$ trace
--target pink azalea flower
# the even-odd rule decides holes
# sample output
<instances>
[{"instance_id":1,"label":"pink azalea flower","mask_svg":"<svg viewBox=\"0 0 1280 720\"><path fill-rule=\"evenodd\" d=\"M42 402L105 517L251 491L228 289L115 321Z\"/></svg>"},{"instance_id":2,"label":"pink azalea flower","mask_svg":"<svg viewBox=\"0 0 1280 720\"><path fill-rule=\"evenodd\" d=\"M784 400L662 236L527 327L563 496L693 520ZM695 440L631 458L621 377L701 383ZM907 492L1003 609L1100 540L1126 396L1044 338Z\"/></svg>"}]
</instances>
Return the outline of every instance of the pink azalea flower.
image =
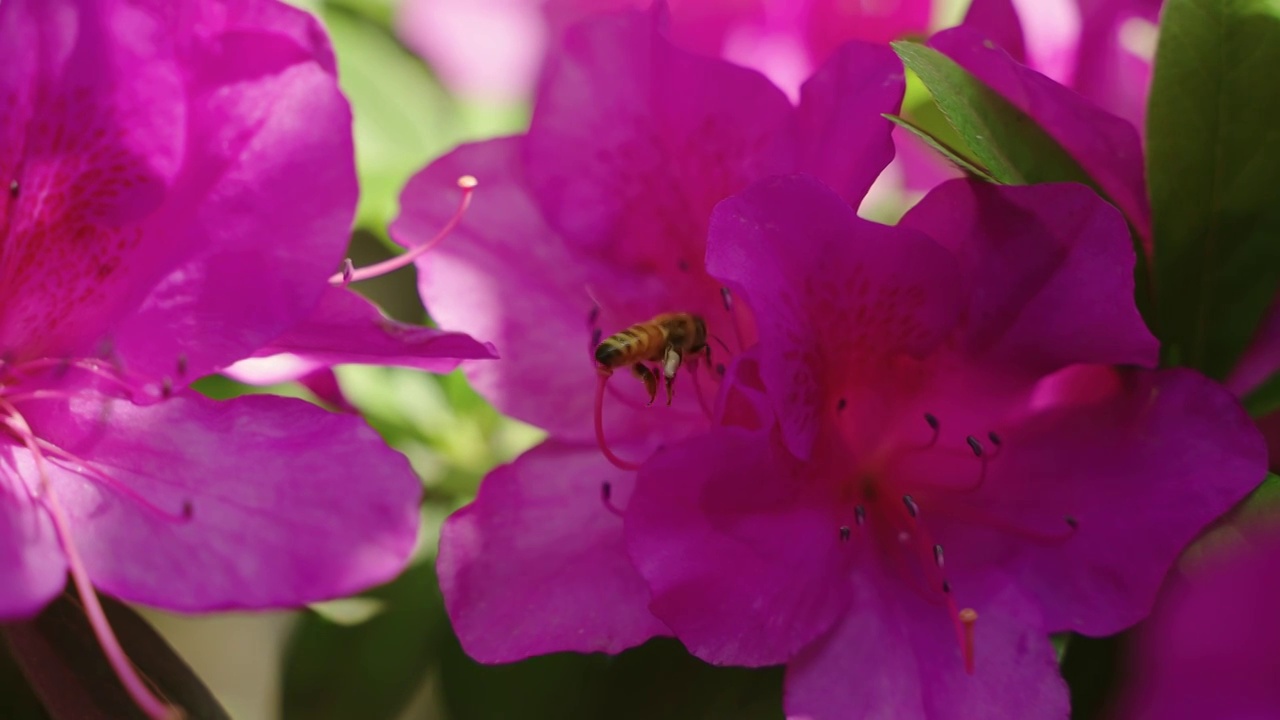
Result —
<instances>
[{"instance_id":1,"label":"pink azalea flower","mask_svg":"<svg viewBox=\"0 0 1280 720\"><path fill-rule=\"evenodd\" d=\"M777 423L759 428L721 427L660 451L643 466L625 511L628 552L652 593L650 609L693 653L713 663L754 666L787 663L786 712L804 718L1066 718L1069 705L1047 635L1067 629L1096 636L1117 632L1147 614L1166 571L1188 540L1262 481L1266 449L1232 395L1191 370L1153 371L1158 348L1133 305L1133 250L1123 216L1083 186L1007 187L957 180L936 188L894 228L861 220L840 197L811 176L766 179L716 207L709 231L707 269L756 312L758 381L744 384L744 392L762 394Z\"/></svg>"},{"instance_id":2,"label":"pink azalea flower","mask_svg":"<svg viewBox=\"0 0 1280 720\"><path fill-rule=\"evenodd\" d=\"M69 570L109 657L144 710L155 718L172 712L145 690L106 625L92 586L119 598L180 611L289 606L348 594L397 575L409 556L417 533L420 486L407 462L356 417L329 413L305 402L266 395L215 402L185 388L189 381L252 355L281 348L330 361L378 361L388 356L436 367L442 349L459 357L487 356L490 349L467 338L390 327L367 302L326 282L342 258L357 197L348 108L336 85L333 55L311 16L273 1L7 0L0 4L0 173L5 189L0 201L0 436L0 620L30 617L62 590Z\"/></svg>"},{"instance_id":3,"label":"pink azalea flower","mask_svg":"<svg viewBox=\"0 0 1280 720\"><path fill-rule=\"evenodd\" d=\"M932 0L887 0L854 4L837 0L668 0L671 36L681 47L708 55L719 56L762 71L791 95L811 72L828 59L843 42L855 39L881 44L908 34L927 32L932 8ZM625 9L646 9L653 0L407 0L401 6L397 24L407 44L430 62L454 92L489 100L519 101L533 92L541 60L566 27L592 15Z\"/></svg>"},{"instance_id":4,"label":"pink azalea flower","mask_svg":"<svg viewBox=\"0 0 1280 720\"><path fill-rule=\"evenodd\" d=\"M993 40L1016 60L1071 88L1101 108L1130 122L1140 131L1144 128L1146 105L1153 69L1158 16L1164 0L974 0L963 24Z\"/></svg>"},{"instance_id":5,"label":"pink azalea flower","mask_svg":"<svg viewBox=\"0 0 1280 720\"><path fill-rule=\"evenodd\" d=\"M1128 675L1130 685L1111 716L1120 720L1262 720L1275 717L1280 705L1280 658L1274 650L1280 642L1280 616L1275 611L1275 599L1280 592L1280 529L1274 526L1248 527L1239 538L1196 559L1186 574L1172 577L1151 618L1140 628Z\"/></svg>"},{"instance_id":6,"label":"pink azalea flower","mask_svg":"<svg viewBox=\"0 0 1280 720\"><path fill-rule=\"evenodd\" d=\"M474 386L501 411L547 430L551 440L486 477L475 502L452 516L444 527L438 567L447 607L465 649L481 661L498 662L559 650L617 651L667 631L647 610L648 592L623 551L622 524L605 506L625 506L635 474L607 462L598 449L592 419L598 378L591 355L597 331L612 333L665 312L696 312L707 321L714 356L736 353L754 337L747 310L729 301L703 267L706 230L714 204L770 172L804 170L820 175L855 203L891 158L890 126L879 114L896 110L903 94L902 69L887 48L853 44L841 49L805 86L798 108L757 72L676 49L659 31L652 14L633 12L599 18L570 31L550 57L528 134L464 146L429 166L408 184L391 234L405 245L417 245L453 213L446 193L459 174L475 175L482 184L463 226L419 265L420 290L433 318L504 348L503 361L467 368ZM640 460L659 445L705 431L710 422L702 406L715 403L718 374L685 367L672 406L646 409L642 385L620 372L610 384L604 421L609 442L625 459ZM612 493L602 506L602 484Z\"/></svg>"}]
</instances>

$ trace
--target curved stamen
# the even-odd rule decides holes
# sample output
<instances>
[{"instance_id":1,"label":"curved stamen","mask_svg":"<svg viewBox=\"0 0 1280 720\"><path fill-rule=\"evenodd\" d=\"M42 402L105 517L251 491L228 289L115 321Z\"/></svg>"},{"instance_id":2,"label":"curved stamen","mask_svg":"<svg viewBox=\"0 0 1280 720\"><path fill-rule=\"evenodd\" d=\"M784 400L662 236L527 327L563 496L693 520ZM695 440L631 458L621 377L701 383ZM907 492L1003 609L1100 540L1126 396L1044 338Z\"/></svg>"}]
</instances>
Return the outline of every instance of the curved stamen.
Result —
<instances>
[{"instance_id":1,"label":"curved stamen","mask_svg":"<svg viewBox=\"0 0 1280 720\"><path fill-rule=\"evenodd\" d=\"M701 408L707 419L714 424L715 420L714 414L706 398L699 379L699 374L697 371L700 366L695 357L689 364L689 373ZM706 368L710 372L711 368Z\"/></svg>"},{"instance_id":2,"label":"curved stamen","mask_svg":"<svg viewBox=\"0 0 1280 720\"><path fill-rule=\"evenodd\" d=\"M602 503L608 511L620 518L624 517L624 512L613 503L612 498L612 483L607 481L602 483L601 488L601 497Z\"/></svg>"},{"instance_id":3,"label":"curved stamen","mask_svg":"<svg viewBox=\"0 0 1280 720\"><path fill-rule=\"evenodd\" d=\"M186 715L181 709L162 700L153 693L135 669L116 637L102 608L70 531L70 523L50 483L46 465L46 459L24 419L19 415L10 418L15 422L14 427L21 428L20 439L32 454L39 478L43 503L50 516L57 536L67 558L69 569L91 626L110 664L133 701L151 720L179 720Z\"/></svg>"},{"instance_id":4,"label":"curved stamen","mask_svg":"<svg viewBox=\"0 0 1280 720\"><path fill-rule=\"evenodd\" d=\"M129 393L133 392L135 388L122 378L123 373L120 369L109 365L104 367L97 361L90 359L51 358L39 358L10 366L9 370L10 374L27 374L31 372L47 369L77 369L85 371L110 382Z\"/></svg>"},{"instance_id":5,"label":"curved stamen","mask_svg":"<svg viewBox=\"0 0 1280 720\"><path fill-rule=\"evenodd\" d=\"M381 262L355 270L349 259L345 260L343 270L330 277L329 284L338 287L345 287L351 283L377 277L399 269L408 265L434 247L444 239L457 227L468 208L478 183L475 177L466 174L457 180L457 185L463 192L455 213L438 233L428 241L412 248L402 254Z\"/></svg>"},{"instance_id":6,"label":"curved stamen","mask_svg":"<svg viewBox=\"0 0 1280 720\"><path fill-rule=\"evenodd\" d=\"M612 373L601 369L598 373L598 381L594 407L594 425L597 444L602 453L610 463L622 470L633 471L640 469L641 465L621 459L610 449L605 438L603 424L603 403L607 382Z\"/></svg>"}]
</instances>

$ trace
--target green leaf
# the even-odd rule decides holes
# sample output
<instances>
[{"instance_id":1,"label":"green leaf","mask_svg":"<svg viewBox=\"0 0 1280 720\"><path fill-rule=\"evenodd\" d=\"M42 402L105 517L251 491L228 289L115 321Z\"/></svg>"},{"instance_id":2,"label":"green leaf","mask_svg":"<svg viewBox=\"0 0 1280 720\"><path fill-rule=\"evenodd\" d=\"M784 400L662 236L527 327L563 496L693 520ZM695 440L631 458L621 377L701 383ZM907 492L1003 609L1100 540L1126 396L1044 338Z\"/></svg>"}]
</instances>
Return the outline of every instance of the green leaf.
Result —
<instances>
[{"instance_id":1,"label":"green leaf","mask_svg":"<svg viewBox=\"0 0 1280 720\"><path fill-rule=\"evenodd\" d=\"M903 63L920 77L945 117L990 176L997 182L1016 185L1063 181L1081 182L1098 190L1097 185L1071 156L1029 116L940 52L916 43L899 41L891 44Z\"/></svg>"},{"instance_id":2,"label":"green leaf","mask_svg":"<svg viewBox=\"0 0 1280 720\"><path fill-rule=\"evenodd\" d=\"M1272 0L1169 0L1164 7L1148 116L1148 176L1152 201L1157 299L1156 328L1166 348L1166 364L1171 355L1215 378L1223 378L1237 361L1274 296L1280 276L1280 89L1275 76L1280 67L1280 4Z\"/></svg>"},{"instance_id":3,"label":"green leaf","mask_svg":"<svg viewBox=\"0 0 1280 720\"><path fill-rule=\"evenodd\" d=\"M974 177L990 182L996 182L995 178L986 170L973 161L963 156L959 150L951 147L927 130L914 124L909 120L892 114L882 113L882 116L919 138L961 170Z\"/></svg>"},{"instance_id":4,"label":"green leaf","mask_svg":"<svg viewBox=\"0 0 1280 720\"><path fill-rule=\"evenodd\" d=\"M1280 372L1269 378L1247 395L1244 400L1244 406L1252 417L1259 417L1280 409Z\"/></svg>"},{"instance_id":5,"label":"green leaf","mask_svg":"<svg viewBox=\"0 0 1280 720\"><path fill-rule=\"evenodd\" d=\"M145 716L128 695L106 659L75 594L69 591L62 594L33 620L5 625L3 632L13 656L54 720L147 720ZM139 616L125 605L104 596L99 599L117 637L129 658L141 674L158 688L161 696L181 707L191 720L229 720L229 716L202 682L168 644Z\"/></svg>"},{"instance_id":6,"label":"green leaf","mask_svg":"<svg viewBox=\"0 0 1280 720\"><path fill-rule=\"evenodd\" d=\"M560 720L564 718L608 718L612 720L722 720L782 720L781 698L782 668L757 670L713 667L690 656L676 641L660 638L616 656L556 654L507 665L485 666L470 660L455 644L445 656L442 677L446 705L452 720Z\"/></svg>"},{"instance_id":7,"label":"green leaf","mask_svg":"<svg viewBox=\"0 0 1280 720\"><path fill-rule=\"evenodd\" d=\"M345 623L338 620L338 612L325 615L312 611L305 614L292 634L284 656L282 716L285 720L346 720L350 718L373 720L397 718L423 682L438 655L438 646L450 635L431 561L425 561L409 569L400 578L362 596L374 614L361 622Z\"/></svg>"}]
</instances>

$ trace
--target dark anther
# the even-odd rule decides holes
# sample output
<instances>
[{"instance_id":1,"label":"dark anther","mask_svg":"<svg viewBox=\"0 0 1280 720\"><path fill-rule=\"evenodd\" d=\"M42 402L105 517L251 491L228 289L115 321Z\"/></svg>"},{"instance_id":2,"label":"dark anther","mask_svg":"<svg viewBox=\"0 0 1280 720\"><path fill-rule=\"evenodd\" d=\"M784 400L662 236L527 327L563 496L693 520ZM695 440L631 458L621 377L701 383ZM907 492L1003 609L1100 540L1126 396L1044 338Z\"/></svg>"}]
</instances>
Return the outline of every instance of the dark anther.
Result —
<instances>
[{"instance_id":1,"label":"dark anther","mask_svg":"<svg viewBox=\"0 0 1280 720\"><path fill-rule=\"evenodd\" d=\"M942 592L949 594L951 593L951 587L948 581L944 580L942 583Z\"/></svg>"},{"instance_id":2,"label":"dark anther","mask_svg":"<svg viewBox=\"0 0 1280 720\"><path fill-rule=\"evenodd\" d=\"M966 441L975 457L981 458L984 452L984 448L978 440L973 436L971 435L966 437Z\"/></svg>"},{"instance_id":3,"label":"dark anther","mask_svg":"<svg viewBox=\"0 0 1280 720\"><path fill-rule=\"evenodd\" d=\"M836 408L838 412L841 411L847 407L847 402L845 398L840 398L837 403Z\"/></svg>"},{"instance_id":4,"label":"dark anther","mask_svg":"<svg viewBox=\"0 0 1280 720\"><path fill-rule=\"evenodd\" d=\"M913 518L918 517L919 511L918 505L910 495L904 495L902 500L909 514Z\"/></svg>"},{"instance_id":5,"label":"dark anther","mask_svg":"<svg viewBox=\"0 0 1280 720\"><path fill-rule=\"evenodd\" d=\"M1078 521L1072 516L1065 516L1065 521L1072 530L1076 530L1078 527Z\"/></svg>"},{"instance_id":6,"label":"dark anther","mask_svg":"<svg viewBox=\"0 0 1280 720\"><path fill-rule=\"evenodd\" d=\"M602 339L602 332L600 328L594 328L592 334L591 339L591 343L592 347L598 346Z\"/></svg>"},{"instance_id":7,"label":"dark anther","mask_svg":"<svg viewBox=\"0 0 1280 720\"><path fill-rule=\"evenodd\" d=\"M936 565L940 568L944 566L944 562L943 547L939 544L935 544L933 547L933 552Z\"/></svg>"},{"instance_id":8,"label":"dark anther","mask_svg":"<svg viewBox=\"0 0 1280 720\"><path fill-rule=\"evenodd\" d=\"M864 507L860 505L855 507L855 518L858 525L861 526L865 524L866 516L866 512Z\"/></svg>"},{"instance_id":9,"label":"dark anther","mask_svg":"<svg viewBox=\"0 0 1280 720\"><path fill-rule=\"evenodd\" d=\"M193 515L194 510L191 501L188 500L183 502L182 511L182 515L184 519L191 519Z\"/></svg>"},{"instance_id":10,"label":"dark anther","mask_svg":"<svg viewBox=\"0 0 1280 720\"><path fill-rule=\"evenodd\" d=\"M678 270L682 272L689 272L689 265L684 259L680 259L677 263Z\"/></svg>"},{"instance_id":11,"label":"dark anther","mask_svg":"<svg viewBox=\"0 0 1280 720\"><path fill-rule=\"evenodd\" d=\"M20 186L17 180L12 180L9 186L9 193L10 197L15 198L19 197Z\"/></svg>"},{"instance_id":12,"label":"dark anther","mask_svg":"<svg viewBox=\"0 0 1280 720\"><path fill-rule=\"evenodd\" d=\"M727 287L721 287L720 291L725 309L730 312L732 312L732 299L730 291Z\"/></svg>"},{"instance_id":13,"label":"dark anther","mask_svg":"<svg viewBox=\"0 0 1280 720\"><path fill-rule=\"evenodd\" d=\"M994 446L999 447L1002 445L1002 439L998 434L993 431L988 433L988 437L991 442Z\"/></svg>"},{"instance_id":14,"label":"dark anther","mask_svg":"<svg viewBox=\"0 0 1280 720\"><path fill-rule=\"evenodd\" d=\"M925 421L933 431L937 432L940 427L940 422L933 414L925 412L924 417Z\"/></svg>"},{"instance_id":15,"label":"dark anther","mask_svg":"<svg viewBox=\"0 0 1280 720\"><path fill-rule=\"evenodd\" d=\"M588 316L588 325L593 326L596 324L599 317L600 307L598 304L593 304Z\"/></svg>"},{"instance_id":16,"label":"dark anther","mask_svg":"<svg viewBox=\"0 0 1280 720\"><path fill-rule=\"evenodd\" d=\"M601 496L603 501L607 503L611 500L612 488L611 483L606 481L602 483L601 490Z\"/></svg>"},{"instance_id":17,"label":"dark anther","mask_svg":"<svg viewBox=\"0 0 1280 720\"><path fill-rule=\"evenodd\" d=\"M722 363L717 363L715 368L717 375L722 377L725 375L726 369L725 365Z\"/></svg>"},{"instance_id":18,"label":"dark anther","mask_svg":"<svg viewBox=\"0 0 1280 720\"><path fill-rule=\"evenodd\" d=\"M169 377L165 377L161 383L161 394L162 398L167 399L171 397L173 392L173 385L172 381Z\"/></svg>"},{"instance_id":19,"label":"dark anther","mask_svg":"<svg viewBox=\"0 0 1280 720\"><path fill-rule=\"evenodd\" d=\"M176 368L177 375L180 377L185 377L188 369L188 360L185 354L180 354L177 359Z\"/></svg>"},{"instance_id":20,"label":"dark anther","mask_svg":"<svg viewBox=\"0 0 1280 720\"><path fill-rule=\"evenodd\" d=\"M851 528L847 526L841 526L839 529L839 533L841 541L848 541L851 536Z\"/></svg>"}]
</instances>

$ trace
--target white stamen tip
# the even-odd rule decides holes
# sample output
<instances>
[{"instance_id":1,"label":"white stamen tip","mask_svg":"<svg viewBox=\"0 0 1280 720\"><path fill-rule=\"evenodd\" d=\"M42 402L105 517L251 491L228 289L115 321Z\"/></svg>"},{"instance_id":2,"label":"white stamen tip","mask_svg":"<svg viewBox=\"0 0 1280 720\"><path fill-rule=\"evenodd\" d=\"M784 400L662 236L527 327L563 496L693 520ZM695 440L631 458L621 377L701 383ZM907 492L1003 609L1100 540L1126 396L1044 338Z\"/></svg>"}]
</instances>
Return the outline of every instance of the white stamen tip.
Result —
<instances>
[{"instance_id":1,"label":"white stamen tip","mask_svg":"<svg viewBox=\"0 0 1280 720\"><path fill-rule=\"evenodd\" d=\"M478 186L478 181L473 175L465 175L458 178L457 183L458 187L465 190L469 189L473 189Z\"/></svg>"}]
</instances>

